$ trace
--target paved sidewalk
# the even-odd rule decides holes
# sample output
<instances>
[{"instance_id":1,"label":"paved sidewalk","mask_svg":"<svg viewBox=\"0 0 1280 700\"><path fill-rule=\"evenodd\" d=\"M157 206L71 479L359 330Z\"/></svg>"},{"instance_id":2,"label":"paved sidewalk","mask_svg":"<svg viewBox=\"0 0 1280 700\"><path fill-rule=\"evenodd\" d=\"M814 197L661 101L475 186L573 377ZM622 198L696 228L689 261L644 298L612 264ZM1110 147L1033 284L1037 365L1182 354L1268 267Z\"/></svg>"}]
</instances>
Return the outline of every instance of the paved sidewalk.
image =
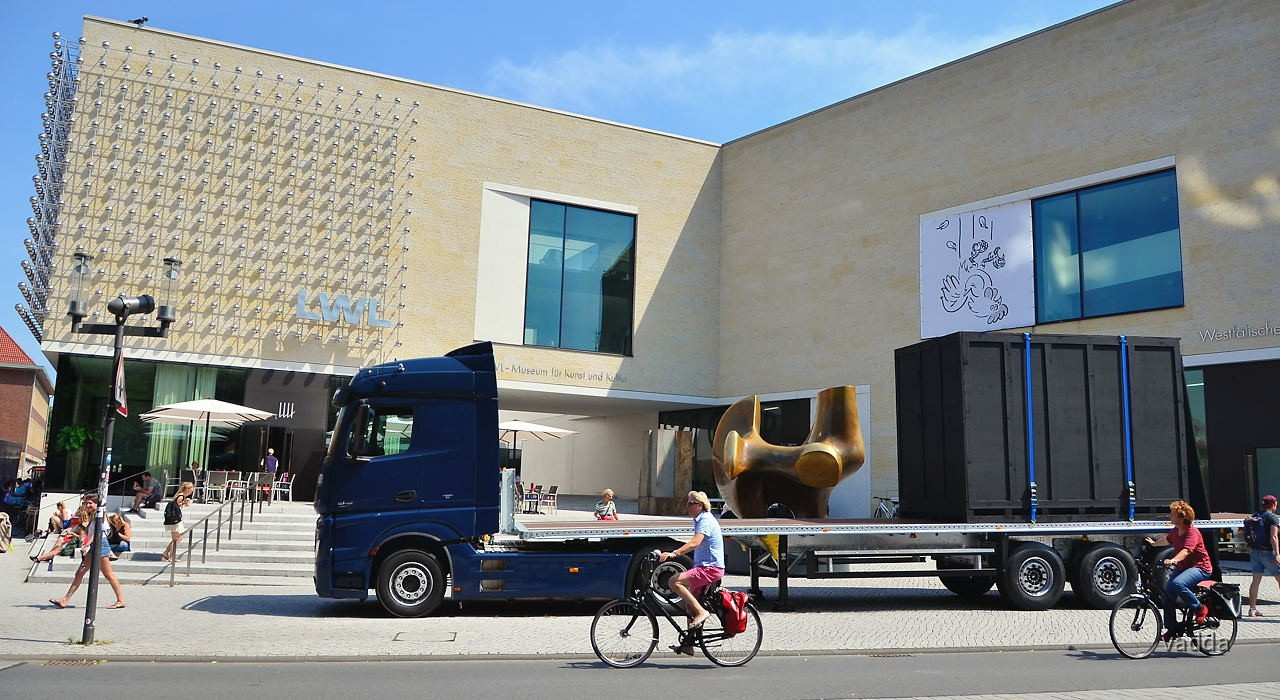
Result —
<instances>
[{"instance_id":1,"label":"paved sidewalk","mask_svg":"<svg viewBox=\"0 0 1280 700\"><path fill-rule=\"evenodd\" d=\"M64 594L65 584L22 583L29 565L24 544L16 541L13 553L0 554L0 658L21 659L107 658L125 660L336 660L450 658L593 658L589 640L590 619L597 605L529 601L513 604L445 604L440 615L421 619L388 618L376 603L319 599L311 586L125 585L126 610L106 610L114 598L104 580L100 592L95 647L80 646L86 592L83 587L67 610L56 609L46 600ZM762 604L765 654L891 653L895 651L1094 648L1109 649L1108 612L1076 608L1069 594L1054 611L1025 612L1006 609L994 592L977 601L964 600L944 590L935 578L903 578L791 581L791 597L797 612L773 613L767 600ZM1265 618L1240 621L1239 643L1280 641L1280 609L1273 581L1264 582ZM745 590L747 578L730 576L727 585ZM1227 580L1248 585L1247 575L1231 574ZM765 593L771 598L775 589L766 584ZM669 643L667 629L659 648Z\"/></svg>"}]
</instances>

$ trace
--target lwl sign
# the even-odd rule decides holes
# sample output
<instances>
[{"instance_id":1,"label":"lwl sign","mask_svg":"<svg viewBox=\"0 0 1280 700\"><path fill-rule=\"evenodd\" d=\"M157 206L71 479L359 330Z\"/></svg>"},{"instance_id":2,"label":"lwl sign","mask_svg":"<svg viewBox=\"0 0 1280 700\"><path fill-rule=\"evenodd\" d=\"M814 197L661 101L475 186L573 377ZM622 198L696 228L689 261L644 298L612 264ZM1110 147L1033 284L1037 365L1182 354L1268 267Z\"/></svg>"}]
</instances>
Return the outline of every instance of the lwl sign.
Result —
<instances>
[{"instance_id":1,"label":"lwl sign","mask_svg":"<svg viewBox=\"0 0 1280 700\"><path fill-rule=\"evenodd\" d=\"M311 290L301 289L297 292L297 304L296 315L298 319L335 322L341 319L349 324L377 327L390 327L394 324L388 320L381 319L378 314L379 304L377 298L369 296L351 297L345 294L338 294L331 298L327 292L319 292L312 296Z\"/></svg>"}]
</instances>

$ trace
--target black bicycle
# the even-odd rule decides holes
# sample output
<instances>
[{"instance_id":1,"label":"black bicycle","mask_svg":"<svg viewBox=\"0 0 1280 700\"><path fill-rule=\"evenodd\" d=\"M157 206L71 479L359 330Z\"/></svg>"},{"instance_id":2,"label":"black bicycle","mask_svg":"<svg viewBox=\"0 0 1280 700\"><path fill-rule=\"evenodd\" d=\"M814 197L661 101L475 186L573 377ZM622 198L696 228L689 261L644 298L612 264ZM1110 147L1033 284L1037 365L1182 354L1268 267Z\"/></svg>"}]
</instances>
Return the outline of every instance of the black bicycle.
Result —
<instances>
[{"instance_id":1,"label":"black bicycle","mask_svg":"<svg viewBox=\"0 0 1280 700\"><path fill-rule=\"evenodd\" d=\"M746 604L747 621L745 629L735 634L726 633L718 582L705 592L700 602L711 614L700 628L686 631L679 620L686 618L683 606L668 585L670 578L684 570L684 565L675 561L660 562L660 552L655 551L646 555L641 564L640 584L627 598L610 601L597 612L591 626L591 641L594 652L604 663L617 668L635 667L650 657L659 642L658 615L665 617L678 634L678 643L673 649L698 646L709 660L720 666L743 666L755 656L762 643L763 631L759 613L751 603Z\"/></svg>"},{"instance_id":2,"label":"black bicycle","mask_svg":"<svg viewBox=\"0 0 1280 700\"><path fill-rule=\"evenodd\" d=\"M1135 560L1139 577L1139 591L1115 604L1110 617L1110 635L1114 646L1124 656L1138 660L1151 654L1163 639L1171 650L1176 644L1187 644L1207 656L1218 656L1228 652L1236 640L1239 590L1235 584L1218 584L1196 587L1195 592L1202 605L1208 606L1208 616L1203 622L1195 623L1194 612L1188 607L1180 612L1181 620L1166 637L1163 628L1163 588L1168 576L1167 568L1146 556L1136 556Z\"/></svg>"}]
</instances>

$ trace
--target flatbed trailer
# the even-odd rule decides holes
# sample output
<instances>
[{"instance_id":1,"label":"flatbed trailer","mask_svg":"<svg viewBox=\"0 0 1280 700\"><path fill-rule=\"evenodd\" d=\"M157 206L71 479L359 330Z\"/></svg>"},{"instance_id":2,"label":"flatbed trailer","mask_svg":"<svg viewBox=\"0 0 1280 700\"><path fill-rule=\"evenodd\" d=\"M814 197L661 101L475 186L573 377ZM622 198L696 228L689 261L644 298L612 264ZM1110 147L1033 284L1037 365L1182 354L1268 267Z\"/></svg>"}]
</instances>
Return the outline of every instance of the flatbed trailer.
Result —
<instances>
[{"instance_id":1,"label":"flatbed trailer","mask_svg":"<svg viewBox=\"0 0 1280 700\"><path fill-rule=\"evenodd\" d=\"M1166 520L1137 520L1041 523L1017 522L946 523L901 519L802 519L788 518L721 519L722 535L747 547L752 594L764 596L759 584L762 573L772 573L777 583L776 610L790 610L788 578L938 577L950 590L964 596L982 595L996 584L1012 605L1022 609L1046 609L1058 601L1066 583L1094 607L1108 607L1127 593L1136 580L1132 554L1148 536L1158 536L1170 528ZM684 540L693 535L690 521L683 519L644 518L632 521L577 522L573 521L517 522L513 536L526 543L596 542L632 538L650 540L665 538ZM1243 514L1223 513L1195 523L1213 541L1226 540L1243 525ZM866 564L915 563L929 558L937 562L937 570L877 566L869 569ZM765 537L778 538L768 547Z\"/></svg>"}]
</instances>

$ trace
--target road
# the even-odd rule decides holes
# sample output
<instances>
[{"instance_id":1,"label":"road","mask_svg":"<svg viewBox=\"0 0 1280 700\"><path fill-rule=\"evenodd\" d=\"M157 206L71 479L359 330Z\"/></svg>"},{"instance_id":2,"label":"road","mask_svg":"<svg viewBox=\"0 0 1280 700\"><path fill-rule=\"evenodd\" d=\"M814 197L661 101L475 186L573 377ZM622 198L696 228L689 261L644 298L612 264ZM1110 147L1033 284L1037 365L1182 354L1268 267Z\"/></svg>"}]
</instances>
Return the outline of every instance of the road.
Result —
<instances>
[{"instance_id":1,"label":"road","mask_svg":"<svg viewBox=\"0 0 1280 700\"><path fill-rule=\"evenodd\" d=\"M870 698L921 697L1051 693L1053 698L1092 700L1173 695L1182 698L1280 697L1276 644L1240 644L1223 658L1161 652L1143 661L1126 660L1109 650L758 657L744 668L719 669L702 658L658 657L636 669L613 670L592 659L496 660L396 662L160 663L112 662L49 663L29 662L0 665L0 695L17 698L70 697L125 698L176 696L187 698L325 698L352 695L363 697L553 697L557 700L593 700L602 697L671 697L695 691L701 696L752 699ZM1176 692L1150 689L1180 687Z\"/></svg>"}]
</instances>

